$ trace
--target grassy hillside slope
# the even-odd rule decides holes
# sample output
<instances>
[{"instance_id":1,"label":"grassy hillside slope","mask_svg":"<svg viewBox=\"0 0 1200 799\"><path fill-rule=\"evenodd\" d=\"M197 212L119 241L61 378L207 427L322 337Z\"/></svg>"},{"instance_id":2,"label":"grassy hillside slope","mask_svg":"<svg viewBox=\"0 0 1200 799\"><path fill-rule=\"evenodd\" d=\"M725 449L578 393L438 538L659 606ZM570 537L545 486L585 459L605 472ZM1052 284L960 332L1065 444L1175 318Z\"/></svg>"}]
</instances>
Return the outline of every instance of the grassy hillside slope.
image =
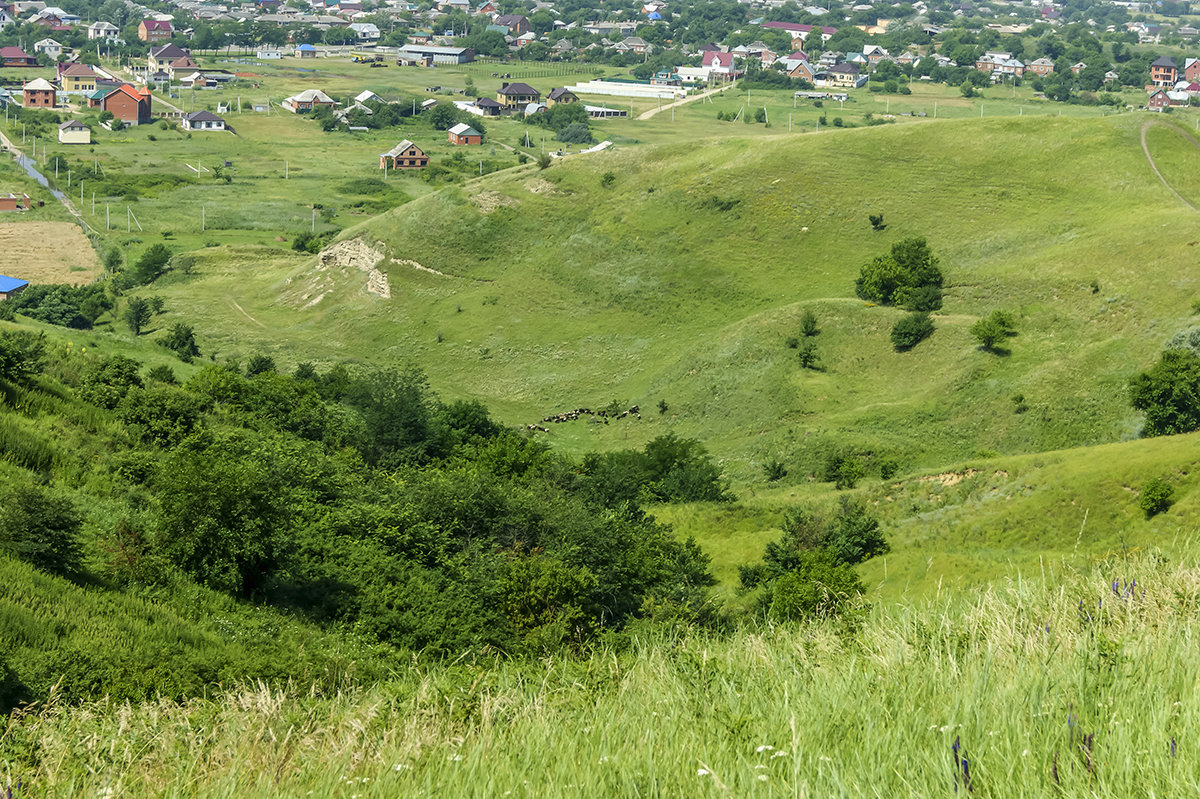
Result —
<instances>
[{"instance_id":1,"label":"grassy hillside slope","mask_svg":"<svg viewBox=\"0 0 1200 799\"><path fill-rule=\"evenodd\" d=\"M225 356L274 348L287 359L416 360L442 393L483 398L512 423L536 422L549 413L616 400L642 405L643 420L599 428L582 423L551 427L551 440L572 450L635 444L669 429L705 440L739 486L761 481L761 462L779 456L809 474L815 453L830 445L859 446L896 457L906 472L993 454L1014 454L1112 441L1135 435L1140 423L1124 398L1126 377L1153 359L1165 338L1187 325L1195 288L1192 211L1156 178L1139 145L1140 116L1093 120L1007 119L874 128L797 138L679 144L576 158L541 172L531 165L421 198L342 234L385 249L390 300L367 292L364 273L266 249L204 250L194 277L172 289L210 347ZM942 260L949 287L934 337L907 354L894 354L887 336L900 311L869 306L853 296L858 267L904 236L925 235ZM1015 313L1019 332L1008 358L977 351L967 329L995 307ZM819 315L821 372L801 369L785 343L805 309ZM1185 173L1198 154L1176 133L1154 129L1150 141L1165 173ZM872 232L866 214L884 213L888 229ZM1029 413L1013 414L1014 394L1024 394ZM653 408L662 398L670 408L662 417Z\"/></svg>"},{"instance_id":2,"label":"grassy hillside slope","mask_svg":"<svg viewBox=\"0 0 1200 799\"><path fill-rule=\"evenodd\" d=\"M22 780L38 796L388 797L427 795L542 797L615 796L1183 796L1197 793L1197 643L1200 576L1195 567L1142 557L997 588L961 600L944 598L885 608L849 623L821 621L717 637L697 632L632 641L578 660L556 658L483 669L472 663L404 669L383 685L337 693L245 687L204 701L142 703L116 710L107 701L16 716L4 736L10 756L0 763L0 784Z\"/></svg>"}]
</instances>

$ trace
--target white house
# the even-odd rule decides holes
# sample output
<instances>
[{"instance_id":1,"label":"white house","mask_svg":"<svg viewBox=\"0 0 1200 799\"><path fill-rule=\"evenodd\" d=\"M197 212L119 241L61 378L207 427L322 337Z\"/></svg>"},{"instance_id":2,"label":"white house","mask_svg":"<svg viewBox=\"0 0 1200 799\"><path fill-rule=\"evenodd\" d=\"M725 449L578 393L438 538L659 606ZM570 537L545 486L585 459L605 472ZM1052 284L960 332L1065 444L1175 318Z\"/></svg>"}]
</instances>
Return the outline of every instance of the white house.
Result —
<instances>
[{"instance_id":1,"label":"white house","mask_svg":"<svg viewBox=\"0 0 1200 799\"><path fill-rule=\"evenodd\" d=\"M107 40L116 39L119 35L119 28L115 25L111 23L103 21L99 21L91 24L88 28L88 40L94 40L98 39Z\"/></svg>"},{"instance_id":2,"label":"white house","mask_svg":"<svg viewBox=\"0 0 1200 799\"><path fill-rule=\"evenodd\" d=\"M17 20L6 11L0 8L0 31L12 24L16 24Z\"/></svg>"},{"instance_id":3,"label":"white house","mask_svg":"<svg viewBox=\"0 0 1200 799\"><path fill-rule=\"evenodd\" d=\"M58 139L61 144L91 144L90 129L80 121L76 120L70 120L61 124L58 129Z\"/></svg>"},{"instance_id":4,"label":"white house","mask_svg":"<svg viewBox=\"0 0 1200 799\"><path fill-rule=\"evenodd\" d=\"M44 53L53 59L57 59L61 54L63 49L62 45L52 39L47 38L38 41L34 45L34 49L35 53Z\"/></svg>"},{"instance_id":5,"label":"white house","mask_svg":"<svg viewBox=\"0 0 1200 799\"><path fill-rule=\"evenodd\" d=\"M182 126L185 130L192 131L222 131L226 130L226 125L224 120L220 117L208 111L198 111L185 114L182 119Z\"/></svg>"},{"instance_id":6,"label":"white house","mask_svg":"<svg viewBox=\"0 0 1200 799\"><path fill-rule=\"evenodd\" d=\"M278 50L258 50L256 53L256 57L263 60L277 60L283 58L283 52Z\"/></svg>"},{"instance_id":7,"label":"white house","mask_svg":"<svg viewBox=\"0 0 1200 799\"><path fill-rule=\"evenodd\" d=\"M381 37L381 33L378 27L372 23L353 23L348 26L349 30L355 33L359 41L377 41Z\"/></svg>"}]
</instances>

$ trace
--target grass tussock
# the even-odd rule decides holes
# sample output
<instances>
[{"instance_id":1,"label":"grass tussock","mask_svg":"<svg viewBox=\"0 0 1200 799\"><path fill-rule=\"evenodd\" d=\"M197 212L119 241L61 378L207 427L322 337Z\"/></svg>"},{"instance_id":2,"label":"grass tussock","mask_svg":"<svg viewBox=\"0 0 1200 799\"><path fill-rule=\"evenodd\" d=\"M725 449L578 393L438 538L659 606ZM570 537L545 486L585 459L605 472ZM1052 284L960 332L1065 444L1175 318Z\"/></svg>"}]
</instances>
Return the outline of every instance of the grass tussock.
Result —
<instances>
[{"instance_id":1,"label":"grass tussock","mask_svg":"<svg viewBox=\"0 0 1200 799\"><path fill-rule=\"evenodd\" d=\"M1200 719L1194 697L1200 680L1200 569L1145 555L1111 559L1047 583L1013 582L961 603L945 599L875 610L855 620L749 630L721 638L694 632L633 638L581 661L550 660L483 669L467 663L403 670L386 683L337 693L249 685L210 699L121 704L104 701L73 705L54 699L12 715L0 736L0 780L46 796L443 796L943 796L1031 796L1194 795L1200 784L1196 762Z\"/></svg>"}]
</instances>

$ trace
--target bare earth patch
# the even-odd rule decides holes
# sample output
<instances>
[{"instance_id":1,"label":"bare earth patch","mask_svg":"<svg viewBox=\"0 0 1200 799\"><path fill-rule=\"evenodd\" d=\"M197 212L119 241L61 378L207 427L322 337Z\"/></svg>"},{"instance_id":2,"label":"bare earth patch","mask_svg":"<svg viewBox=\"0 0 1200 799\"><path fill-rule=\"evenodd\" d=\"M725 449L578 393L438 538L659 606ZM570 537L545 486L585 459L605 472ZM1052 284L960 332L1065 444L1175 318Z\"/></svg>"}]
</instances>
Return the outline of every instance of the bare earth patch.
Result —
<instances>
[{"instance_id":1,"label":"bare earth patch","mask_svg":"<svg viewBox=\"0 0 1200 799\"><path fill-rule=\"evenodd\" d=\"M354 239L335 243L319 254L319 269L324 270L334 267L355 268L367 273L367 291L385 298L390 298L390 288L385 274L376 267L384 259L384 254L360 239Z\"/></svg>"},{"instance_id":2,"label":"bare earth patch","mask_svg":"<svg viewBox=\"0 0 1200 799\"><path fill-rule=\"evenodd\" d=\"M502 207L514 206L518 204L517 200L492 190L486 190L473 195L470 199L483 214L489 214Z\"/></svg>"},{"instance_id":3,"label":"bare earth patch","mask_svg":"<svg viewBox=\"0 0 1200 799\"><path fill-rule=\"evenodd\" d=\"M526 189L535 194L547 194L552 195L560 192L554 184L542 178L532 178L524 182Z\"/></svg>"},{"instance_id":4,"label":"bare earth patch","mask_svg":"<svg viewBox=\"0 0 1200 799\"><path fill-rule=\"evenodd\" d=\"M62 284L81 285L91 282L102 273L102 266L89 241L78 226L69 222L24 221L0 223L0 273L28 281L33 284Z\"/></svg>"}]
</instances>

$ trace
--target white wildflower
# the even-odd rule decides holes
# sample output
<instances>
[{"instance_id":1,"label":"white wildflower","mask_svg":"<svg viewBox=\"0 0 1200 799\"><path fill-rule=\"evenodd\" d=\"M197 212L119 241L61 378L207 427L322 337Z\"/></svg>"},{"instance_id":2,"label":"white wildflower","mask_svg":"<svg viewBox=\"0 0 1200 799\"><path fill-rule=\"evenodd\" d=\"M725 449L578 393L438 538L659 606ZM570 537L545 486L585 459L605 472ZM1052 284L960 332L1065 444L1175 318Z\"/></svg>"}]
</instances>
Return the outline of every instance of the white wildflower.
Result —
<instances>
[{"instance_id":1,"label":"white wildflower","mask_svg":"<svg viewBox=\"0 0 1200 799\"><path fill-rule=\"evenodd\" d=\"M770 751L774 749L774 746L764 744L757 747L756 750L757 753L761 753L765 751Z\"/></svg>"},{"instance_id":2,"label":"white wildflower","mask_svg":"<svg viewBox=\"0 0 1200 799\"><path fill-rule=\"evenodd\" d=\"M761 774L757 776L757 780L763 782L764 782L768 781L768 777L765 775L761 775Z\"/></svg>"},{"instance_id":3,"label":"white wildflower","mask_svg":"<svg viewBox=\"0 0 1200 799\"><path fill-rule=\"evenodd\" d=\"M697 776L700 777L707 776L711 773L706 769L700 767L697 771Z\"/></svg>"}]
</instances>

